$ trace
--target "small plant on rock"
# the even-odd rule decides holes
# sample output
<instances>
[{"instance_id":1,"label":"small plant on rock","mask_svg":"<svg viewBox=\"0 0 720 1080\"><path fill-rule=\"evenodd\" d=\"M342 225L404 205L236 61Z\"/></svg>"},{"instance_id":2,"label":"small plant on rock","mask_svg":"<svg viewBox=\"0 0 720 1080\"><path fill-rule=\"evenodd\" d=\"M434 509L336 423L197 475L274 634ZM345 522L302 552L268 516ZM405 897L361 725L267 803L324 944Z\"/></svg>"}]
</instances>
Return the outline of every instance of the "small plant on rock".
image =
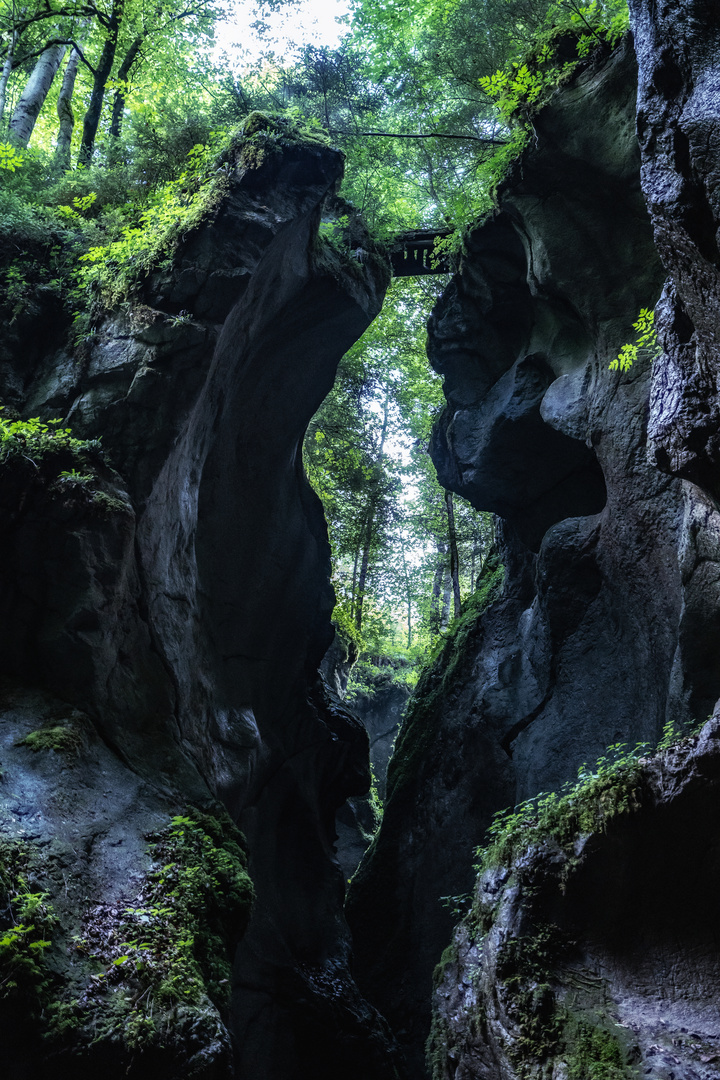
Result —
<instances>
[{"instance_id":1,"label":"small plant on rock","mask_svg":"<svg viewBox=\"0 0 720 1080\"><path fill-rule=\"evenodd\" d=\"M662 348L658 342L654 322L654 311L649 309L641 309L637 321L632 324L637 333L635 343L624 343L618 355L609 365L609 370L618 370L626 373L640 356L654 359L662 353Z\"/></svg>"}]
</instances>

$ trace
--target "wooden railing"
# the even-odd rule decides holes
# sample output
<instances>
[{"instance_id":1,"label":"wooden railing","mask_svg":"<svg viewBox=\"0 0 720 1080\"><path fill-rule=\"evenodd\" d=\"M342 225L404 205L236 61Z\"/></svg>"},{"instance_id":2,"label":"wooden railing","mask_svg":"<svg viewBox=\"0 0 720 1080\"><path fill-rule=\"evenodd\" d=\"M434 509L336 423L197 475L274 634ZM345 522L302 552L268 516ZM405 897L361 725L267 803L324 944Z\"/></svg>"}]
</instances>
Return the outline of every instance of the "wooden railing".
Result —
<instances>
[{"instance_id":1,"label":"wooden railing","mask_svg":"<svg viewBox=\"0 0 720 1080\"><path fill-rule=\"evenodd\" d=\"M390 250L390 254L393 276L400 277L447 273L451 272L447 259L439 258L434 250L436 240L448 236L452 230L444 230L432 231L423 231L407 232L397 236Z\"/></svg>"}]
</instances>

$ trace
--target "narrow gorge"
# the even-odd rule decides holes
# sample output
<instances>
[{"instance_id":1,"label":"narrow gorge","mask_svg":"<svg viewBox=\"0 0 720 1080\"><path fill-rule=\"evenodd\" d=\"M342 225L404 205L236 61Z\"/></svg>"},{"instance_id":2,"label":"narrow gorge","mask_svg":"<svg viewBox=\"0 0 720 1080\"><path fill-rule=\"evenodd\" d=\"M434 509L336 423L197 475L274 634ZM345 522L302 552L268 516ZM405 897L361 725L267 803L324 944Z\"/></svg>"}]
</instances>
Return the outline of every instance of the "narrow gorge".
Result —
<instances>
[{"instance_id":1,"label":"narrow gorge","mask_svg":"<svg viewBox=\"0 0 720 1080\"><path fill-rule=\"evenodd\" d=\"M389 251L340 193L347 157L313 132L255 110L214 157L205 209L143 270L135 293L104 308L84 335L47 286L37 285L16 310L3 300L0 393L7 430L0 455L2 652L0 730L0 1058L6 1080L231 1080L718 1080L720 1076L720 479L720 14L711 0L630 0L630 32L590 49L531 118L531 134L494 193L495 207L468 231L428 322L427 354L446 398L428 447L441 486L496 517L495 539L469 596L411 690L387 678L346 699L347 671L357 659L333 610L332 555L322 503L306 477L302 443L344 356L378 317L392 277ZM654 310L657 339L626 367L612 362L635 337L639 312ZM370 781L383 818L367 817Z\"/></svg>"}]
</instances>

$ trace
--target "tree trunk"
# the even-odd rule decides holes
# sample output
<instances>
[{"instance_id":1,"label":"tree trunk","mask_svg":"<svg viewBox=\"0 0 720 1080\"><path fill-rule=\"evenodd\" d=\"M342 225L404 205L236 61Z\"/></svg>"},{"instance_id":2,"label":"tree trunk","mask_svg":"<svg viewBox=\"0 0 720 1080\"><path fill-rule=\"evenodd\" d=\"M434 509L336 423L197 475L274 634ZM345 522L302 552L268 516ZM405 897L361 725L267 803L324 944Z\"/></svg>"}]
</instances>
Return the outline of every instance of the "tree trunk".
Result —
<instances>
[{"instance_id":1,"label":"tree trunk","mask_svg":"<svg viewBox=\"0 0 720 1080\"><path fill-rule=\"evenodd\" d=\"M59 131L54 156L55 165L58 170L65 172L71 168L71 143L75 120L72 105L72 100L80 59L80 52L74 47L67 63L57 104L57 113L59 120Z\"/></svg>"},{"instance_id":2,"label":"tree trunk","mask_svg":"<svg viewBox=\"0 0 720 1080\"><path fill-rule=\"evenodd\" d=\"M447 549L446 545L442 541L437 541L437 548L439 557L434 575L431 599L430 625L432 633L437 633L440 628L440 596L442 583L446 565L445 557Z\"/></svg>"},{"instance_id":3,"label":"tree trunk","mask_svg":"<svg viewBox=\"0 0 720 1080\"><path fill-rule=\"evenodd\" d=\"M374 536L374 526L380 499L379 487L389 417L390 389L389 384L385 388L385 399L383 409L383 423L376 466L377 474L374 482L375 486L371 493L363 544L362 560L358 585L357 603L355 613L355 622L357 629L361 631L365 588L369 564L370 553Z\"/></svg>"},{"instance_id":4,"label":"tree trunk","mask_svg":"<svg viewBox=\"0 0 720 1080\"><path fill-rule=\"evenodd\" d=\"M440 618L440 630L446 630L449 624L450 618L451 586L451 577L449 568L446 565L443 569L443 599L442 610Z\"/></svg>"},{"instance_id":5,"label":"tree trunk","mask_svg":"<svg viewBox=\"0 0 720 1080\"><path fill-rule=\"evenodd\" d=\"M40 111L67 49L67 45L53 45L46 49L38 59L16 106L9 125L10 138L20 146L27 147Z\"/></svg>"},{"instance_id":6,"label":"tree trunk","mask_svg":"<svg viewBox=\"0 0 720 1080\"><path fill-rule=\"evenodd\" d=\"M404 537L401 530L399 536L401 549L404 581L407 606L407 617L408 631L407 648L410 649L412 645L412 596L410 575L408 569L405 550L405 544Z\"/></svg>"},{"instance_id":7,"label":"tree trunk","mask_svg":"<svg viewBox=\"0 0 720 1080\"><path fill-rule=\"evenodd\" d=\"M11 35L1 75L0 73L0 120L1 122L4 114L5 107L7 86L10 75L12 71L17 34L14 30Z\"/></svg>"},{"instance_id":8,"label":"tree trunk","mask_svg":"<svg viewBox=\"0 0 720 1080\"><path fill-rule=\"evenodd\" d=\"M95 74L90 102L83 121L83 133L79 156L79 164L86 167L91 164L97 132L101 116L105 89L113 67L123 12L123 0L113 0L112 12L107 25L107 36Z\"/></svg>"},{"instance_id":9,"label":"tree trunk","mask_svg":"<svg viewBox=\"0 0 720 1080\"><path fill-rule=\"evenodd\" d=\"M450 562L450 576L452 581L453 599L453 610L454 618L458 618L461 612L461 603L459 579L459 564L453 505L453 495L451 491L446 491L445 495L448 523Z\"/></svg>"},{"instance_id":10,"label":"tree trunk","mask_svg":"<svg viewBox=\"0 0 720 1080\"><path fill-rule=\"evenodd\" d=\"M132 67L138 56L145 37L144 33L135 39L128 50L118 72L117 79L119 84L115 92L110 130L111 137L119 138L121 132L123 115L127 93L126 83Z\"/></svg>"},{"instance_id":11,"label":"tree trunk","mask_svg":"<svg viewBox=\"0 0 720 1080\"><path fill-rule=\"evenodd\" d=\"M355 611L358 564L360 556L360 543L357 544L354 559L352 580L350 612L351 618L354 617Z\"/></svg>"},{"instance_id":12,"label":"tree trunk","mask_svg":"<svg viewBox=\"0 0 720 1080\"><path fill-rule=\"evenodd\" d=\"M358 630L362 629L363 606L366 580L368 571L370 550L373 536L374 506L371 504L368 514L365 536L363 544L361 565L358 586L357 600L355 612L355 624Z\"/></svg>"}]
</instances>

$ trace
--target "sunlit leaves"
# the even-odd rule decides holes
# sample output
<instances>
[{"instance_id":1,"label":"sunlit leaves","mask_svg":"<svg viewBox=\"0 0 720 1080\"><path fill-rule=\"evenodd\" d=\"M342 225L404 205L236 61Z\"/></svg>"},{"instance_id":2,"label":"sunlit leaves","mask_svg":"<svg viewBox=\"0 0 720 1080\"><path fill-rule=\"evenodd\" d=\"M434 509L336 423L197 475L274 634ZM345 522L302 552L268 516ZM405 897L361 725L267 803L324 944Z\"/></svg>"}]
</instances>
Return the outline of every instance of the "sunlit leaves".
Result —
<instances>
[{"instance_id":1,"label":"sunlit leaves","mask_svg":"<svg viewBox=\"0 0 720 1080\"><path fill-rule=\"evenodd\" d=\"M0 142L0 170L15 172L23 163L24 157L22 152L11 144L7 142Z\"/></svg>"},{"instance_id":2,"label":"sunlit leaves","mask_svg":"<svg viewBox=\"0 0 720 1080\"><path fill-rule=\"evenodd\" d=\"M653 359L661 354L662 348L657 339L657 334L654 324L654 311L650 309L641 309L637 321L632 324L636 332L636 339L634 343L627 343L623 345L618 355L609 365L610 370L628 371L641 355Z\"/></svg>"}]
</instances>

